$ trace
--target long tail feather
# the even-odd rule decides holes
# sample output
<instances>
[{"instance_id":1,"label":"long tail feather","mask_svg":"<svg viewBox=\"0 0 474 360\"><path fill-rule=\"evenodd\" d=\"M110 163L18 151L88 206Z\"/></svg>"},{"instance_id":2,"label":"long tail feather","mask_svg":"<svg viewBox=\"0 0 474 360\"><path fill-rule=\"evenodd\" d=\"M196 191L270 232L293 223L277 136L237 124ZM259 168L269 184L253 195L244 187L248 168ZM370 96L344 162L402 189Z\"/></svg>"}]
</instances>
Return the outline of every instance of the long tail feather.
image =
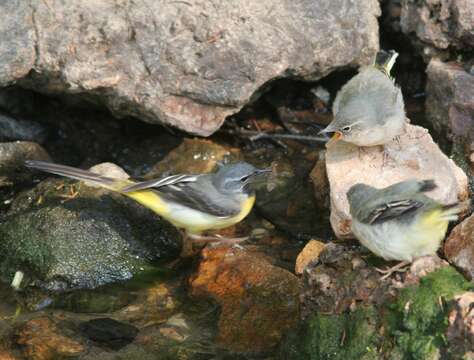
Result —
<instances>
[{"instance_id":1,"label":"long tail feather","mask_svg":"<svg viewBox=\"0 0 474 360\"><path fill-rule=\"evenodd\" d=\"M88 171L63 165L61 165L49 162L32 160L28 160L24 162L26 167L35 169L54 174L63 176L74 179L79 180L90 182L113 190L118 190L114 185L121 181L101 175Z\"/></svg>"},{"instance_id":2,"label":"long tail feather","mask_svg":"<svg viewBox=\"0 0 474 360\"><path fill-rule=\"evenodd\" d=\"M444 220L453 221L459 220L458 219L458 214L462 212L467 210L470 206L470 200L465 200L465 201L458 203L446 205L443 206L441 216Z\"/></svg>"}]
</instances>

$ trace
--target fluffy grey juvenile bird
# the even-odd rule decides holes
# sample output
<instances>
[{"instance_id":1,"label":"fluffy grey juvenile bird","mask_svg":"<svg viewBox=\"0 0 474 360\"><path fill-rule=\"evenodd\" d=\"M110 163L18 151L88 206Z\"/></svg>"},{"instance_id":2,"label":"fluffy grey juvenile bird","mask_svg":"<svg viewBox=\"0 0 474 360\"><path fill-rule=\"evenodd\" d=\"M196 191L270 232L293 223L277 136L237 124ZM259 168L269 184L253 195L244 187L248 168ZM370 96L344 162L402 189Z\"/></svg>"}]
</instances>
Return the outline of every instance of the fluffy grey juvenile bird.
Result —
<instances>
[{"instance_id":1,"label":"fluffy grey juvenile bird","mask_svg":"<svg viewBox=\"0 0 474 360\"><path fill-rule=\"evenodd\" d=\"M397 136L403 133L405 121L404 101L401 91L394 83L390 76L390 71L398 55L395 51L379 52L374 65L364 67L360 69L358 74L342 87L338 93L333 105L333 111L334 119L321 133L334 133L332 141L340 139L358 146L369 146L382 145L390 141Z\"/></svg>"},{"instance_id":2,"label":"fluffy grey juvenile bird","mask_svg":"<svg viewBox=\"0 0 474 360\"><path fill-rule=\"evenodd\" d=\"M394 184L386 188L378 189L368 185L360 184L353 185L347 193L352 219L352 230L357 239L366 247L375 254L387 260L403 261L393 269L397 269L419 257L436 254L446 233L449 221L453 221L458 219L457 215L469 206L467 202L443 205L427 196L423 193L433 190L436 186L433 180L418 181L413 179Z\"/></svg>"}]
</instances>

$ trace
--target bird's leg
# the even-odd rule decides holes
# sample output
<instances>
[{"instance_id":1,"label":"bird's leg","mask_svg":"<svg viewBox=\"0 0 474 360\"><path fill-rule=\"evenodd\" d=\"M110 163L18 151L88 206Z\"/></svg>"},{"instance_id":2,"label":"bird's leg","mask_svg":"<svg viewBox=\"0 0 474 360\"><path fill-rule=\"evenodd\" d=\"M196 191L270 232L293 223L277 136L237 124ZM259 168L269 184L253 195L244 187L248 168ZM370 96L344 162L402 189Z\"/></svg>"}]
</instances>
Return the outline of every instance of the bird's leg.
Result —
<instances>
[{"instance_id":1,"label":"bird's leg","mask_svg":"<svg viewBox=\"0 0 474 360\"><path fill-rule=\"evenodd\" d=\"M383 280L391 276L393 273L398 272L405 272L409 269L405 267L407 267L411 263L407 261L403 261L398 264L392 267L386 268L388 269L383 269L375 268L377 272L381 273L383 275L380 280Z\"/></svg>"},{"instance_id":2,"label":"bird's leg","mask_svg":"<svg viewBox=\"0 0 474 360\"><path fill-rule=\"evenodd\" d=\"M242 242L248 240L249 238L248 236L242 237L224 237L220 235L216 234L217 235L206 236L194 234L186 234L190 240L195 243L208 243L219 246L220 245L233 245L231 246L237 245Z\"/></svg>"}]
</instances>

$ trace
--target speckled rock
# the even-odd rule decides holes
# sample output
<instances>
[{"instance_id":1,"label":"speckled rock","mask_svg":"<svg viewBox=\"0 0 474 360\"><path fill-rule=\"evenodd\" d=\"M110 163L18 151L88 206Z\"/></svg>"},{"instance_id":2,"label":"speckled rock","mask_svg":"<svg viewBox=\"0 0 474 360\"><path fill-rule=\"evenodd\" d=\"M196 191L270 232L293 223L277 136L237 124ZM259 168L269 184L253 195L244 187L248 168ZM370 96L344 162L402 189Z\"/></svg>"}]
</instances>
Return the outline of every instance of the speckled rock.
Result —
<instances>
[{"instance_id":1,"label":"speckled rock","mask_svg":"<svg viewBox=\"0 0 474 360\"><path fill-rule=\"evenodd\" d=\"M16 141L14 142L0 143L0 187L30 180L32 179L33 172L25 167L24 164L25 160L29 159L34 160L51 160L47 152L38 144L31 142L26 142Z\"/></svg>"},{"instance_id":2,"label":"speckled rock","mask_svg":"<svg viewBox=\"0 0 474 360\"><path fill-rule=\"evenodd\" d=\"M433 179L439 187L426 194L444 204L450 204L468 198L468 179L464 172L450 159L445 155L433 141L427 130L420 127L407 124L405 133L401 135L398 141L394 140L382 147L368 147L361 149L341 141L328 148L326 156L326 166L330 186L331 208L331 224L334 231L339 238L353 237L350 228L351 218L349 212L349 206L346 194L350 187L357 183L364 183L378 188L382 188L403 180L412 178L421 179Z\"/></svg>"},{"instance_id":3,"label":"speckled rock","mask_svg":"<svg viewBox=\"0 0 474 360\"><path fill-rule=\"evenodd\" d=\"M72 4L57 0L47 2L36 0L29 2L14 0L1 3L0 9L5 19L0 25L0 32L9 35L0 45L0 87L16 82L41 92L56 94L83 94L88 98L105 104L118 116L132 115L153 123L162 122L196 134L208 135L217 130L227 116L238 111L264 84L273 79L288 76L316 80L339 68L370 63L378 48L378 28L377 17L380 13L378 1L323 0L316 2L303 0L259 1L243 0L237 4L225 1L198 0L190 2L153 1L145 3L125 0L93 2L83 1Z\"/></svg>"},{"instance_id":4,"label":"speckled rock","mask_svg":"<svg viewBox=\"0 0 474 360\"><path fill-rule=\"evenodd\" d=\"M45 180L32 190L22 194L13 202L9 212L0 226L0 274L5 281L11 281L14 271L21 270L27 275L28 280L22 285L36 284L48 289L61 290L80 288L92 288L112 282L129 279L136 275L152 270L153 262L178 257L180 250L180 237L178 231L150 211L124 196L93 188L68 180Z\"/></svg>"}]
</instances>

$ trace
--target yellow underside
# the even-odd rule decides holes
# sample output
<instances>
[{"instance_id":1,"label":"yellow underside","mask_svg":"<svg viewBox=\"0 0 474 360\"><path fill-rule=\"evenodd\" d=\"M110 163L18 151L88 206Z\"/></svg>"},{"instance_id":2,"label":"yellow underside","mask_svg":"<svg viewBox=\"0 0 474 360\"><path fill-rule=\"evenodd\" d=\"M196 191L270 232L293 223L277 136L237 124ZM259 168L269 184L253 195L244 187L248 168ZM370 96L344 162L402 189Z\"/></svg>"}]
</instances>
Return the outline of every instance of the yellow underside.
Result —
<instances>
[{"instance_id":1,"label":"yellow underside","mask_svg":"<svg viewBox=\"0 0 474 360\"><path fill-rule=\"evenodd\" d=\"M124 194L135 200L144 206L150 209L160 216L166 219L176 226L184 229L190 233L199 233L207 230L220 229L236 224L245 218L251 210L255 201L255 196L250 196L243 202L241 211L237 215L230 217L218 217L207 214L203 215L191 210L184 215L182 213L178 214L171 210L171 206L164 201L155 191L147 190L143 190Z\"/></svg>"},{"instance_id":2,"label":"yellow underside","mask_svg":"<svg viewBox=\"0 0 474 360\"><path fill-rule=\"evenodd\" d=\"M425 245L428 243L433 242L433 240L441 241L444 237L446 233L448 226L448 221L443 217L443 213L442 209L437 209L429 212L424 215L414 231L418 233L423 234L423 239L419 246Z\"/></svg>"}]
</instances>

